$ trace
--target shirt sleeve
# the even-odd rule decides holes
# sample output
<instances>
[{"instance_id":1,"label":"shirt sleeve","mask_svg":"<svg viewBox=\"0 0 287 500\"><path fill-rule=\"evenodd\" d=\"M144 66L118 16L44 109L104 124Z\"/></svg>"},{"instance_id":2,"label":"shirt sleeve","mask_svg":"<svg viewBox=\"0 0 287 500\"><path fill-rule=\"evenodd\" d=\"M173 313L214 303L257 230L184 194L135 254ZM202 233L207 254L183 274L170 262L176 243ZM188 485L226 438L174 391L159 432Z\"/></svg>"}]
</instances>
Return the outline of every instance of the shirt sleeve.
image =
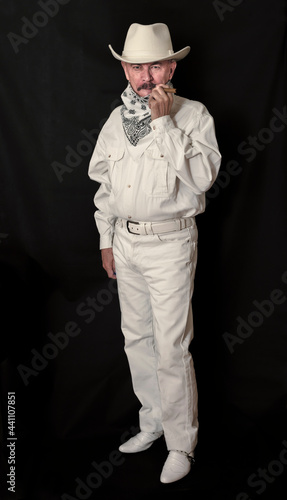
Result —
<instances>
[{"instance_id":1,"label":"shirt sleeve","mask_svg":"<svg viewBox=\"0 0 287 500\"><path fill-rule=\"evenodd\" d=\"M193 123L190 123L190 133L177 128L172 118L168 115L156 119L151 122L151 126L157 143L160 150L167 158L170 164L175 171L177 176L195 193L199 195L207 191L212 185L217 177L221 161L221 155L218 149L213 118L207 111L200 113L196 113L192 119Z\"/></svg>"},{"instance_id":2,"label":"shirt sleeve","mask_svg":"<svg viewBox=\"0 0 287 500\"><path fill-rule=\"evenodd\" d=\"M106 148L100 134L89 165L88 174L90 178L100 184L100 186L95 195L94 199L94 203L98 210L96 210L94 214L96 223L100 236L100 249L111 248L113 239L114 227L116 217L109 212L109 198L111 191L111 186L108 165L106 158Z\"/></svg>"}]
</instances>

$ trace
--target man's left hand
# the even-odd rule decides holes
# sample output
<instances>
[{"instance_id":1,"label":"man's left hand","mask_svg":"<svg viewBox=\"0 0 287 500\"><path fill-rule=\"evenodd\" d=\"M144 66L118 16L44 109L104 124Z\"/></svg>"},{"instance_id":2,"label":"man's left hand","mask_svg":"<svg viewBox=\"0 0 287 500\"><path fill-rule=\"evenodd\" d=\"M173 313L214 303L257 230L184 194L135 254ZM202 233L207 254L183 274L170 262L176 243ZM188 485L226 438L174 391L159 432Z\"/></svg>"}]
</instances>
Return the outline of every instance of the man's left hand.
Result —
<instances>
[{"instance_id":1,"label":"man's left hand","mask_svg":"<svg viewBox=\"0 0 287 500\"><path fill-rule=\"evenodd\" d=\"M155 87L152 91L150 95L149 102L149 106L151 110L151 119L154 120L157 118L167 115L170 115L170 113L173 101L173 94L164 92L164 87L168 86L160 85Z\"/></svg>"}]
</instances>

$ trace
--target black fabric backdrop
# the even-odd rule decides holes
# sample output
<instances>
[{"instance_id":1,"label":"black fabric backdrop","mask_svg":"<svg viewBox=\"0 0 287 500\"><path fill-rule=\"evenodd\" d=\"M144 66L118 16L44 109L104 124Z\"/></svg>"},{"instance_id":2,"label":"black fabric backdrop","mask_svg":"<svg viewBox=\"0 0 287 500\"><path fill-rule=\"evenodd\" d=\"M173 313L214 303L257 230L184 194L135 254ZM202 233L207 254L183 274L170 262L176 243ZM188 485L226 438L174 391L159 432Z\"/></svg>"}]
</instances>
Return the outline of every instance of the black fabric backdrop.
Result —
<instances>
[{"instance_id":1,"label":"black fabric backdrop","mask_svg":"<svg viewBox=\"0 0 287 500\"><path fill-rule=\"evenodd\" d=\"M1 480L2 498L46 500L80 498L140 498L152 493L169 497L247 500L258 498L286 499L287 439L287 322L286 153L287 108L286 87L286 3L282 0L185 0L158 2L49 0L25 2L1 0L1 225L0 229L1 275L1 433L2 437ZM157 443L141 456L115 458L118 443L137 430L138 403L132 391L121 331L117 291L101 267L98 236L93 217L93 197L97 187L87 176L88 165L99 130L119 100L126 83L120 64L110 55L109 42L120 53L129 24L135 22L146 24L163 21L169 25L175 51L191 44L191 54L179 64L173 81L180 95L203 102L215 119L218 142L223 158L219 177L207 195L207 211L196 219L199 229L199 256L193 301L195 337L191 347L199 386L200 431L196 465L188 478L164 489L158 479L166 453L164 445ZM16 392L16 492L8 496L9 448L7 420L7 392ZM107 466L98 469L92 483L93 461Z\"/></svg>"}]
</instances>

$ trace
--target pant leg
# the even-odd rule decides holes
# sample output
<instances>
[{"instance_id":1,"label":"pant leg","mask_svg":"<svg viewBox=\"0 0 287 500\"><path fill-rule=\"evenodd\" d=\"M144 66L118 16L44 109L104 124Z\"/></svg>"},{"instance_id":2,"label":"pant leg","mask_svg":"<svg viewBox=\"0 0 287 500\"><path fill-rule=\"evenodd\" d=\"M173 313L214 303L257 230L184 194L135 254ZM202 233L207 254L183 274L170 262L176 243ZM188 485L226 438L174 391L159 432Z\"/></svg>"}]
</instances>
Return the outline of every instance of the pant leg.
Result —
<instances>
[{"instance_id":1,"label":"pant leg","mask_svg":"<svg viewBox=\"0 0 287 500\"><path fill-rule=\"evenodd\" d=\"M154 318L154 331L157 361L157 373L161 397L162 423L166 442L168 450L175 449L193 453L197 443L198 429L198 400L196 379L192 357L189 348L193 335L193 322L191 301L192 297L197 257L197 229L196 227L168 235L159 235L149 259L146 258L146 249L142 246L142 271L149 288L151 304Z\"/></svg>"},{"instance_id":2,"label":"pant leg","mask_svg":"<svg viewBox=\"0 0 287 500\"><path fill-rule=\"evenodd\" d=\"M131 373L133 389L142 406L139 413L139 422L141 430L148 432L162 431L161 416L161 406L157 375L157 362L155 350L153 327L153 318L148 288L144 278L132 264L133 244L132 238L121 228L117 227L113 247L117 275L119 299L121 312L121 326L125 341L125 350L128 360Z\"/></svg>"}]
</instances>

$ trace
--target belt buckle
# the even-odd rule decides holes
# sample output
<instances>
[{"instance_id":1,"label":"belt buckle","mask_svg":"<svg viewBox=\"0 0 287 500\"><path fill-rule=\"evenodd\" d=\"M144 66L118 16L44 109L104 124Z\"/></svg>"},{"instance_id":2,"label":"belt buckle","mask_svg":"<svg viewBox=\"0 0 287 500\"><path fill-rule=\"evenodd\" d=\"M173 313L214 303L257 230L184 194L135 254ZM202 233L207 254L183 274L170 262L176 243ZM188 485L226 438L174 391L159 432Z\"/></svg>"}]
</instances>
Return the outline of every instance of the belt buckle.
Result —
<instances>
[{"instance_id":1,"label":"belt buckle","mask_svg":"<svg viewBox=\"0 0 287 500\"><path fill-rule=\"evenodd\" d=\"M137 233L130 231L129 226L129 224L132 224L139 225L139 222L133 221L127 221L127 229L130 234L140 234L138 233Z\"/></svg>"}]
</instances>

